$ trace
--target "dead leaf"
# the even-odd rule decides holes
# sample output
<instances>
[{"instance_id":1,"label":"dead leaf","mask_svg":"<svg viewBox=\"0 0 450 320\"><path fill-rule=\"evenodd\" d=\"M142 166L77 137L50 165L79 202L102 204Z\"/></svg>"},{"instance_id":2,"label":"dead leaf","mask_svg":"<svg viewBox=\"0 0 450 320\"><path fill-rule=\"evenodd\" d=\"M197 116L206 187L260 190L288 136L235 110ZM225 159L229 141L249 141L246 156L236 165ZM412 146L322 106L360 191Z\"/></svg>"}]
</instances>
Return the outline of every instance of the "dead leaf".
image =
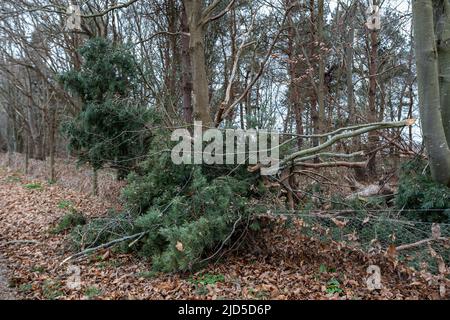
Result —
<instances>
[{"instance_id":1,"label":"dead leaf","mask_svg":"<svg viewBox=\"0 0 450 320\"><path fill-rule=\"evenodd\" d=\"M389 245L388 250L387 248L386 255L387 257L395 259L397 257L397 253L396 246L394 244L390 244L392 245Z\"/></svg>"},{"instance_id":2,"label":"dead leaf","mask_svg":"<svg viewBox=\"0 0 450 320\"><path fill-rule=\"evenodd\" d=\"M348 224L348 221L342 221L335 218L330 219L336 224L336 226L342 229L343 228Z\"/></svg>"},{"instance_id":3,"label":"dead leaf","mask_svg":"<svg viewBox=\"0 0 450 320\"><path fill-rule=\"evenodd\" d=\"M178 251L183 252L184 250L183 244L179 241L177 241L176 248Z\"/></svg>"},{"instance_id":4,"label":"dead leaf","mask_svg":"<svg viewBox=\"0 0 450 320\"><path fill-rule=\"evenodd\" d=\"M108 249L102 257L102 260L106 260L110 255L110 251Z\"/></svg>"}]
</instances>

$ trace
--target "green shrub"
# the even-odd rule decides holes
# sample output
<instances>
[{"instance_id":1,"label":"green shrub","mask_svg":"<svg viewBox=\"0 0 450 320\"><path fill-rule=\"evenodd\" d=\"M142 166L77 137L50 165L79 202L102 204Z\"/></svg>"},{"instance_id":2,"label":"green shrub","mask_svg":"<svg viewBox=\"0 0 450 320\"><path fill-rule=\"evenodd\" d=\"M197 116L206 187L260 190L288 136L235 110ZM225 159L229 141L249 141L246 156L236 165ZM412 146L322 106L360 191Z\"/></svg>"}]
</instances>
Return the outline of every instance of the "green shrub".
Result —
<instances>
[{"instance_id":1,"label":"green shrub","mask_svg":"<svg viewBox=\"0 0 450 320\"><path fill-rule=\"evenodd\" d=\"M73 203L69 200L61 200L58 204L58 208L63 209L71 209L73 207Z\"/></svg>"},{"instance_id":2,"label":"green shrub","mask_svg":"<svg viewBox=\"0 0 450 320\"><path fill-rule=\"evenodd\" d=\"M77 225L71 232L71 241L72 247L76 250L82 250L100 245L108 242L121 236L133 233L133 227L129 221L129 217L123 213L118 213L114 211L110 211L106 217L92 219L86 224ZM124 243L118 248L122 251L126 251L126 244Z\"/></svg>"},{"instance_id":3,"label":"green shrub","mask_svg":"<svg viewBox=\"0 0 450 320\"><path fill-rule=\"evenodd\" d=\"M334 295L334 294L339 293L339 294L343 292L343 290L340 283L336 278L333 278L327 282L326 293Z\"/></svg>"},{"instance_id":4,"label":"green shrub","mask_svg":"<svg viewBox=\"0 0 450 320\"><path fill-rule=\"evenodd\" d=\"M212 274L207 273L205 274L201 274L195 277L190 277L189 282L195 285L205 285L203 286L210 285L214 285L217 283L221 282L225 282L225 276L222 274L216 274L218 275Z\"/></svg>"},{"instance_id":5,"label":"green shrub","mask_svg":"<svg viewBox=\"0 0 450 320\"><path fill-rule=\"evenodd\" d=\"M232 232L236 221L246 221L248 213L246 206L247 201L244 196L248 191L249 186L245 183L230 177L219 177L215 179L209 180L202 174L200 168L195 168L185 190L179 190L177 195L170 197L166 189L160 196L153 199L153 205L136 219L135 224L138 231L149 231L148 236L142 240L141 254L145 256L151 256L155 270L165 271L186 270L190 269L200 260L204 253L211 251L229 237Z\"/></svg>"},{"instance_id":6,"label":"green shrub","mask_svg":"<svg viewBox=\"0 0 450 320\"><path fill-rule=\"evenodd\" d=\"M397 209L403 209L407 216L412 219L417 219L426 222L450 222L450 188L443 185L437 184L432 180L429 169L423 161L416 160L403 164L400 174L399 189L395 200Z\"/></svg>"},{"instance_id":7,"label":"green shrub","mask_svg":"<svg viewBox=\"0 0 450 320\"><path fill-rule=\"evenodd\" d=\"M45 299L50 300L54 300L63 296L65 294L64 293L61 288L61 284L60 283L53 280L45 280L42 286L42 292Z\"/></svg>"},{"instance_id":8,"label":"green shrub","mask_svg":"<svg viewBox=\"0 0 450 320\"><path fill-rule=\"evenodd\" d=\"M190 270L211 260L207 257L216 257L215 253L231 244L234 236L241 235L242 227L251 224L251 212L248 203L251 196L252 184L256 182L258 176L248 173L246 169L222 166L211 166L173 165L170 155L171 144L163 139L154 139L155 143L147 160L141 164L137 171L129 176L128 185L123 191L124 213L114 214L107 218L94 220L87 225L74 230L74 239L79 248L92 247L128 235L143 233L146 236L121 243L121 249L136 251L142 256L151 258L154 271L168 272Z\"/></svg>"},{"instance_id":9,"label":"green shrub","mask_svg":"<svg viewBox=\"0 0 450 320\"><path fill-rule=\"evenodd\" d=\"M75 228L77 226L86 224L86 219L82 214L78 212L74 209L71 209L71 211L63 216L58 223L58 224L52 231L52 233L56 233L55 234Z\"/></svg>"},{"instance_id":10,"label":"green shrub","mask_svg":"<svg viewBox=\"0 0 450 320\"><path fill-rule=\"evenodd\" d=\"M21 284L18 288L18 291L22 293L28 293L32 291L32 284L28 283L23 283L25 284Z\"/></svg>"},{"instance_id":11,"label":"green shrub","mask_svg":"<svg viewBox=\"0 0 450 320\"><path fill-rule=\"evenodd\" d=\"M27 184L24 186L26 189L33 190L42 190L43 188L41 184L39 183L29 183L31 184Z\"/></svg>"},{"instance_id":12,"label":"green shrub","mask_svg":"<svg viewBox=\"0 0 450 320\"><path fill-rule=\"evenodd\" d=\"M84 293L85 295L88 299L92 299L97 297L101 295L102 291L98 288L94 286L91 286L87 288L86 289Z\"/></svg>"}]
</instances>

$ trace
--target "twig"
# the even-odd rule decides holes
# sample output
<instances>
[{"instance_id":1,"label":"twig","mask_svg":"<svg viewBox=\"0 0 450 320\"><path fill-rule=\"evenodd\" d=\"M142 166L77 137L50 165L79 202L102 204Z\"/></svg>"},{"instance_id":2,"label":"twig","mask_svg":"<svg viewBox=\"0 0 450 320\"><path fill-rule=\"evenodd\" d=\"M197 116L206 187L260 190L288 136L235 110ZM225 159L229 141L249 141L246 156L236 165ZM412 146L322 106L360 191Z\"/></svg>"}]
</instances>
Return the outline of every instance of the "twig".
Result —
<instances>
[{"instance_id":1,"label":"twig","mask_svg":"<svg viewBox=\"0 0 450 320\"><path fill-rule=\"evenodd\" d=\"M5 243L6 245L11 244L39 244L39 241L35 240L11 240L13 241L9 241Z\"/></svg>"},{"instance_id":2,"label":"twig","mask_svg":"<svg viewBox=\"0 0 450 320\"><path fill-rule=\"evenodd\" d=\"M366 168L367 166L367 162L352 162L336 161L332 162L316 163L309 163L299 162L295 161L295 165L312 168L336 167L359 168Z\"/></svg>"},{"instance_id":3,"label":"twig","mask_svg":"<svg viewBox=\"0 0 450 320\"><path fill-rule=\"evenodd\" d=\"M90 248L75 254L69 257L62 261L60 265L62 265L67 262L71 260L79 258L87 255L91 253L99 250L108 248L118 243L120 243L129 240L138 238L144 236L149 231L145 231L140 233L129 236L123 237L98 246L93 248Z\"/></svg>"},{"instance_id":4,"label":"twig","mask_svg":"<svg viewBox=\"0 0 450 320\"><path fill-rule=\"evenodd\" d=\"M227 237L222 243L218 250L212 255L204 259L199 262L200 264L209 260L213 259L222 249L226 243L232 236L234 233L236 229L237 224L241 221L242 217L240 216L235 222L233 226L233 228L231 232Z\"/></svg>"},{"instance_id":5,"label":"twig","mask_svg":"<svg viewBox=\"0 0 450 320\"><path fill-rule=\"evenodd\" d=\"M410 126L415 123L415 119L409 119L404 121L398 122L390 122L384 123L374 124L370 126L362 128L352 132L344 133L339 134L334 136L330 139L323 143L315 147L298 151L287 157L279 164L281 168L285 167L288 163L292 163L297 158L303 157L317 153L333 145L339 141L344 139L362 135L370 132L383 129ZM344 127L342 130L346 131Z\"/></svg>"},{"instance_id":6,"label":"twig","mask_svg":"<svg viewBox=\"0 0 450 320\"><path fill-rule=\"evenodd\" d=\"M286 29L282 27L285 23L289 13L296 5L291 5L286 11L283 18L280 28L276 34L273 41L270 46L263 60L260 64L259 70L254 77L246 87L240 96L228 107L225 110L219 109L219 112L221 112L221 117L216 117L215 122L215 126L218 127L223 120L228 117L231 112L248 94L255 84L260 78L264 72L268 64L273 51L282 33Z\"/></svg>"},{"instance_id":7,"label":"twig","mask_svg":"<svg viewBox=\"0 0 450 320\"><path fill-rule=\"evenodd\" d=\"M359 156L363 156L366 154L362 151L360 151L351 154L347 154L329 153L321 153L314 155L309 156L300 158L295 160L302 162L310 160L313 160L317 158L353 158Z\"/></svg>"},{"instance_id":8,"label":"twig","mask_svg":"<svg viewBox=\"0 0 450 320\"><path fill-rule=\"evenodd\" d=\"M440 237L438 238L430 238L422 240L419 241L414 243L403 245L396 247L396 251L399 251L408 249L412 248L425 244L435 241L446 241L450 240L450 238Z\"/></svg>"}]
</instances>

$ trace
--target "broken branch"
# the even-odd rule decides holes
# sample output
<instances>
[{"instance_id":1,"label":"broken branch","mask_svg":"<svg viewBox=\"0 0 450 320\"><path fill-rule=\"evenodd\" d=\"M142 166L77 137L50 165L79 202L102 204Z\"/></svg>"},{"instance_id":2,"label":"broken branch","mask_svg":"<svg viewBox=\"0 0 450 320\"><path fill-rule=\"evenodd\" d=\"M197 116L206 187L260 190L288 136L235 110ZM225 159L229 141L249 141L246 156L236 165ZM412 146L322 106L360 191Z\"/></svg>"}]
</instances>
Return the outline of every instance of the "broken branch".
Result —
<instances>
[{"instance_id":1,"label":"broken branch","mask_svg":"<svg viewBox=\"0 0 450 320\"><path fill-rule=\"evenodd\" d=\"M281 161L280 166L282 168L286 167L290 163L294 163L296 159L307 156L315 154L333 145L339 141L345 139L350 138L381 129L394 128L409 126L413 125L415 122L414 118L398 122L390 122L370 124L366 125L359 129L355 130L351 132L344 132L350 130L354 130L352 127L346 128L341 128L339 132L343 132L334 136L325 142L315 147L310 148L298 151L292 154Z\"/></svg>"}]
</instances>

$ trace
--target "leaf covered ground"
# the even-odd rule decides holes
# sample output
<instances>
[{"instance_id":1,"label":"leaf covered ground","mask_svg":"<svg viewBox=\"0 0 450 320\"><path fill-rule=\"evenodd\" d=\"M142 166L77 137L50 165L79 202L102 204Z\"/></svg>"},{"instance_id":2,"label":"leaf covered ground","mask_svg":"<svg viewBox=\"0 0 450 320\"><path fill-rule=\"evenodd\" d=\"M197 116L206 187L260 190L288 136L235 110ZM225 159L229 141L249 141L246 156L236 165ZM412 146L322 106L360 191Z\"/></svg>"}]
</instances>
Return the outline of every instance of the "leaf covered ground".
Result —
<instances>
[{"instance_id":1,"label":"leaf covered ground","mask_svg":"<svg viewBox=\"0 0 450 320\"><path fill-rule=\"evenodd\" d=\"M448 293L442 293L442 287L431 275L415 272L391 261L382 255L370 256L336 243L325 244L301 235L301 221L295 222L297 227L288 229L279 227L269 230L263 230L254 242L245 244L243 249L196 273L188 274L151 274L151 262L132 255L115 253L111 251L100 251L86 259L73 263L80 268L81 286L74 288L67 287L67 281L73 275L66 264L60 264L70 253L66 233L56 234L52 231L67 211L64 204L70 203L87 217L99 217L114 205L101 198L95 198L57 184L49 184L42 180L29 180L19 173L0 168L0 261L2 273L0 277L0 297L13 296L24 299L432 299L449 298ZM373 264L380 266L382 273L382 289L373 291L367 289L367 267Z\"/></svg>"}]
</instances>

